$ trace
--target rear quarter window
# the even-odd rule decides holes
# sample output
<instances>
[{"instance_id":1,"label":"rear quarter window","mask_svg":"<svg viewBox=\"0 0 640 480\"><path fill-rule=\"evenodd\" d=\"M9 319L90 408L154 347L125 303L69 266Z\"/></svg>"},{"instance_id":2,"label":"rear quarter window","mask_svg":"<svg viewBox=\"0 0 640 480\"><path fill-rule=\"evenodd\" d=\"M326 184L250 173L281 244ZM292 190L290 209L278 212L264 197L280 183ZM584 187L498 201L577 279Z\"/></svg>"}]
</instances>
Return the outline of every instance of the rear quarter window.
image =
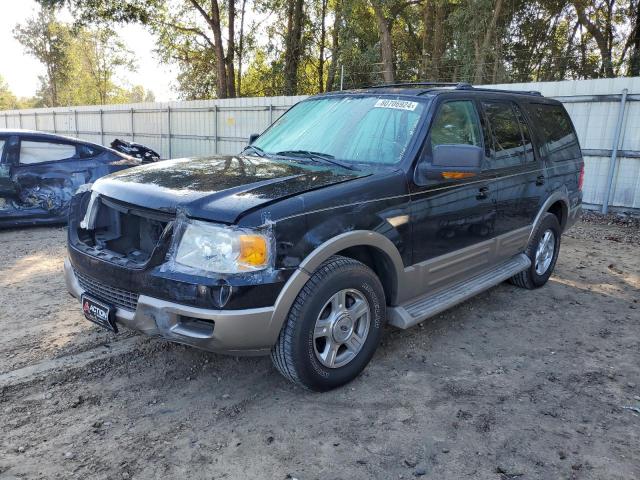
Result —
<instances>
[{"instance_id":1,"label":"rear quarter window","mask_svg":"<svg viewBox=\"0 0 640 480\"><path fill-rule=\"evenodd\" d=\"M19 163L25 165L31 165L46 162L70 159L76 155L76 147L72 144L30 140L22 140L20 144L20 152Z\"/></svg>"},{"instance_id":2,"label":"rear quarter window","mask_svg":"<svg viewBox=\"0 0 640 480\"><path fill-rule=\"evenodd\" d=\"M581 157L581 153L577 137L575 133L570 119L564 108L559 105L535 104L528 104L527 109L535 123L535 126L541 138L541 151L544 156L552 161L559 161L576 159Z\"/></svg>"},{"instance_id":3,"label":"rear quarter window","mask_svg":"<svg viewBox=\"0 0 640 480\"><path fill-rule=\"evenodd\" d=\"M79 158L84 159L92 158L99 155L105 151L101 148L95 145L83 144L77 144L77 153Z\"/></svg>"}]
</instances>

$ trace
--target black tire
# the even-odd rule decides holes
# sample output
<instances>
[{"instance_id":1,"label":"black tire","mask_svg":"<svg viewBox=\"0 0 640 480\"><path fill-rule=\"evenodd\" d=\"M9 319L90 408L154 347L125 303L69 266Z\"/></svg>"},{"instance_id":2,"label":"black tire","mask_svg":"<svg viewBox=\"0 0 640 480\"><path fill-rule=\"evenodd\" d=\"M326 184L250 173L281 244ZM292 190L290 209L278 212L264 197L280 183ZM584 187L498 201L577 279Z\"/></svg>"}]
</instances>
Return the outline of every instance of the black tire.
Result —
<instances>
[{"instance_id":1,"label":"black tire","mask_svg":"<svg viewBox=\"0 0 640 480\"><path fill-rule=\"evenodd\" d=\"M294 383L313 391L327 391L347 383L357 377L370 361L378 345L386 319L386 303L383 288L376 274L364 264L349 258L338 256L333 256L321 265L306 283L294 302L271 354L272 361L281 374ZM369 312L368 332L360 349L348 364L335 368L328 368L318 360L314 346L316 341L314 334L317 320L332 297L345 289L354 289L368 302Z\"/></svg>"},{"instance_id":2,"label":"black tire","mask_svg":"<svg viewBox=\"0 0 640 480\"><path fill-rule=\"evenodd\" d=\"M534 289L543 286L548 280L553 272L560 250L561 228L557 218L553 213L544 213L539 224L531 237L530 241L524 253L531 259L531 266L527 269L511 278L510 282L518 287L528 289ZM545 232L549 231L553 232L554 238L554 250L551 262L543 274L539 274L536 270L536 252Z\"/></svg>"}]
</instances>

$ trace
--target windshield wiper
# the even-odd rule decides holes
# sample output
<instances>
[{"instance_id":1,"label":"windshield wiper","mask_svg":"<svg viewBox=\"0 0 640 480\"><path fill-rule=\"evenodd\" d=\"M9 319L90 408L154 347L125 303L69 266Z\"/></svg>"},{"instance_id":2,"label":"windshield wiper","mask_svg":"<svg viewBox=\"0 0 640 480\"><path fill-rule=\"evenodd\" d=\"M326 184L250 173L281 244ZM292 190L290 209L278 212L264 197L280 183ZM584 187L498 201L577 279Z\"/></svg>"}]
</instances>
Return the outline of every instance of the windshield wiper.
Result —
<instances>
[{"instance_id":1,"label":"windshield wiper","mask_svg":"<svg viewBox=\"0 0 640 480\"><path fill-rule=\"evenodd\" d=\"M356 170L354 167L343 162L336 160L334 156L330 154L305 150L286 150L275 153L276 155L283 156L290 156L297 157L301 156L316 161L320 160L349 170Z\"/></svg>"},{"instance_id":2,"label":"windshield wiper","mask_svg":"<svg viewBox=\"0 0 640 480\"><path fill-rule=\"evenodd\" d=\"M245 153L249 150L251 150L256 153L259 157L264 157L267 155L265 151L260 148L253 145L248 145L243 149L241 153Z\"/></svg>"}]
</instances>

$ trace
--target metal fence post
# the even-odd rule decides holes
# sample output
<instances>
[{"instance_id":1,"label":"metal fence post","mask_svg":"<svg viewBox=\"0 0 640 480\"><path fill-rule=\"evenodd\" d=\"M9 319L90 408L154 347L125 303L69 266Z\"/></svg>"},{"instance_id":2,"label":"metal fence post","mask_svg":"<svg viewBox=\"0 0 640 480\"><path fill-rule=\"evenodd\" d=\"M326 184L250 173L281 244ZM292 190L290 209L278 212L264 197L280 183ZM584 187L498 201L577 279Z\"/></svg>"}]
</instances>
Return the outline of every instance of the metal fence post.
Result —
<instances>
[{"instance_id":1,"label":"metal fence post","mask_svg":"<svg viewBox=\"0 0 640 480\"><path fill-rule=\"evenodd\" d=\"M100 133L101 139L101 145L104 145L104 120L103 113L104 115L103 109L100 109L99 112Z\"/></svg>"},{"instance_id":2,"label":"metal fence post","mask_svg":"<svg viewBox=\"0 0 640 480\"><path fill-rule=\"evenodd\" d=\"M617 165L617 160L618 146L620 139L625 112L628 89L623 89L622 92L618 118L616 124L609 168L606 189L601 211L603 214L607 214L610 200L614 177L615 170Z\"/></svg>"},{"instance_id":3,"label":"metal fence post","mask_svg":"<svg viewBox=\"0 0 640 480\"><path fill-rule=\"evenodd\" d=\"M57 133L56 118L56 111L54 110L52 111L53 121L53 129L54 133Z\"/></svg>"},{"instance_id":4,"label":"metal fence post","mask_svg":"<svg viewBox=\"0 0 640 480\"><path fill-rule=\"evenodd\" d=\"M168 158L171 159L172 157L172 138L171 117L171 107L167 105L167 109L168 141Z\"/></svg>"},{"instance_id":5,"label":"metal fence post","mask_svg":"<svg viewBox=\"0 0 640 480\"><path fill-rule=\"evenodd\" d=\"M134 121L134 109L132 108L130 109L131 121L131 132L132 142L136 141L135 140Z\"/></svg>"},{"instance_id":6,"label":"metal fence post","mask_svg":"<svg viewBox=\"0 0 640 480\"><path fill-rule=\"evenodd\" d=\"M74 123L76 138L79 138L78 118L78 113L77 109L74 109Z\"/></svg>"},{"instance_id":7,"label":"metal fence post","mask_svg":"<svg viewBox=\"0 0 640 480\"><path fill-rule=\"evenodd\" d=\"M214 120L214 154L218 154L218 107L216 103L213 108Z\"/></svg>"},{"instance_id":8,"label":"metal fence post","mask_svg":"<svg viewBox=\"0 0 640 480\"><path fill-rule=\"evenodd\" d=\"M269 106L269 125L273 124L273 104L270 103Z\"/></svg>"},{"instance_id":9,"label":"metal fence post","mask_svg":"<svg viewBox=\"0 0 640 480\"><path fill-rule=\"evenodd\" d=\"M39 128L38 127L38 113L36 112L34 112L34 116L35 128L36 132Z\"/></svg>"},{"instance_id":10,"label":"metal fence post","mask_svg":"<svg viewBox=\"0 0 640 480\"><path fill-rule=\"evenodd\" d=\"M19 128L21 129L23 128L22 119L22 113L20 112L18 113L19 119Z\"/></svg>"}]
</instances>

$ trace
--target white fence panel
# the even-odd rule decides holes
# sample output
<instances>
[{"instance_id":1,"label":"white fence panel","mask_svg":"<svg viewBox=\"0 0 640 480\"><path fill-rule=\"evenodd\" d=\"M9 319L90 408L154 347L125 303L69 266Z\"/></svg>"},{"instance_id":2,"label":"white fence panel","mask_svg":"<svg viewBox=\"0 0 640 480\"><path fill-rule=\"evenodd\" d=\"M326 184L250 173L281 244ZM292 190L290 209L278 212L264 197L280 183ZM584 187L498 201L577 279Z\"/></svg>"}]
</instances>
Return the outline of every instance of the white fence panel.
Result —
<instances>
[{"instance_id":1,"label":"white fence panel","mask_svg":"<svg viewBox=\"0 0 640 480\"><path fill-rule=\"evenodd\" d=\"M246 144L250 134L261 132L291 106L306 97L281 97L270 97L146 103L138 104L71 107L0 112L0 127L36 129L68 135L107 145L116 138L142 143L159 152L163 158L238 153ZM627 89L628 93L609 203L614 206L640 209L640 78L625 78L491 85L495 88L540 91L544 96L556 98L564 103L575 125L585 157L584 203L592 205L601 205L606 195L611 157L622 90Z\"/></svg>"},{"instance_id":2,"label":"white fence panel","mask_svg":"<svg viewBox=\"0 0 640 480\"><path fill-rule=\"evenodd\" d=\"M226 99L96 106L66 107L0 112L0 127L39 130L72 136L108 146L115 138L142 143L159 152L163 158L236 153L246 145L250 134L261 132L291 106L306 97L281 97Z\"/></svg>"}]
</instances>

